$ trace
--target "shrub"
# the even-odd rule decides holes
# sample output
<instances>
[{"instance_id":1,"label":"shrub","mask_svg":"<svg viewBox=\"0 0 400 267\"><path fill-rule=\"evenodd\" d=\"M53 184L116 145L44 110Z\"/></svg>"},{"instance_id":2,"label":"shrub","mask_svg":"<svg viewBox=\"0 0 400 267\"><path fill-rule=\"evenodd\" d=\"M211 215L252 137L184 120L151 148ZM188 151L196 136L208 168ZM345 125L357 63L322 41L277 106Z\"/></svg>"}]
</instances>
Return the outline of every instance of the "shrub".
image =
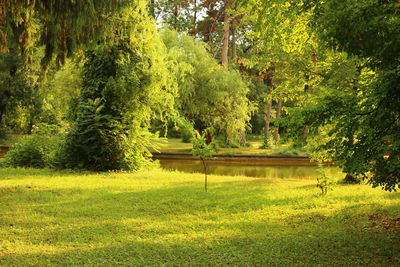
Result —
<instances>
[{"instance_id":1,"label":"shrub","mask_svg":"<svg viewBox=\"0 0 400 267\"><path fill-rule=\"evenodd\" d=\"M28 167L39 168L50 167L54 166L54 162L57 151L61 142L59 136L45 136L33 135L22 138L21 141L14 145L6 155L6 163L11 166L16 167Z\"/></svg>"},{"instance_id":2,"label":"shrub","mask_svg":"<svg viewBox=\"0 0 400 267\"><path fill-rule=\"evenodd\" d=\"M47 127L46 125L41 127L36 127L32 135L24 137L14 145L6 155L6 164L13 167L31 167L35 168L54 167L57 152L62 143L62 139L60 134L56 133L57 129L53 126Z\"/></svg>"},{"instance_id":3,"label":"shrub","mask_svg":"<svg viewBox=\"0 0 400 267\"><path fill-rule=\"evenodd\" d=\"M185 129L187 128L182 128L180 133L181 135L182 142L186 143L190 143L193 137L193 135L192 131Z\"/></svg>"},{"instance_id":4,"label":"shrub","mask_svg":"<svg viewBox=\"0 0 400 267\"><path fill-rule=\"evenodd\" d=\"M204 169L205 181L205 189L206 193L208 189L207 171L207 166L205 160L205 159L210 158L216 153L213 143L207 144L206 136L206 132L200 135L196 130L193 130L194 132L192 140L193 147L192 151L192 155L200 157L201 160L203 164Z\"/></svg>"},{"instance_id":5,"label":"shrub","mask_svg":"<svg viewBox=\"0 0 400 267\"><path fill-rule=\"evenodd\" d=\"M350 174L346 174L345 178L343 179L343 183L346 184L359 184L361 183L361 179L358 177L354 175Z\"/></svg>"},{"instance_id":6,"label":"shrub","mask_svg":"<svg viewBox=\"0 0 400 267\"><path fill-rule=\"evenodd\" d=\"M326 172L325 168L320 165L319 170L318 168L319 176L317 179L317 187L320 188L321 192L321 196L323 196L327 194L328 190L333 190L333 188L332 188L336 183L335 179L330 176L326 174Z\"/></svg>"},{"instance_id":7,"label":"shrub","mask_svg":"<svg viewBox=\"0 0 400 267\"><path fill-rule=\"evenodd\" d=\"M6 160L4 158L0 158L0 168L4 168L8 167L6 163Z\"/></svg>"}]
</instances>

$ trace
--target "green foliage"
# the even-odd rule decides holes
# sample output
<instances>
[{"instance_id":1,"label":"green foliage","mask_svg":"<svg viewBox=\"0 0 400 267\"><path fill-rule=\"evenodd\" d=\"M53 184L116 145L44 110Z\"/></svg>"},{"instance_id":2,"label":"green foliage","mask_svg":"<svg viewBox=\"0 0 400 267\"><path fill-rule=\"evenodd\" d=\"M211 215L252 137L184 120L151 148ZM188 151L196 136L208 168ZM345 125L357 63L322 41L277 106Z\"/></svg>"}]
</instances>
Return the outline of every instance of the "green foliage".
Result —
<instances>
[{"instance_id":1,"label":"green foliage","mask_svg":"<svg viewBox=\"0 0 400 267\"><path fill-rule=\"evenodd\" d=\"M338 86L327 86L327 90L316 99L312 105L305 107L302 113L308 122L316 129L323 126L331 125L329 133L330 139L324 144L319 147L331 154L346 173L365 178L374 186L380 186L387 191L396 190L400 185L400 134L399 91L400 71L399 62L400 10L393 1L374 1L370 0L356 1L347 0L343 1L336 0L317 3L315 23L318 27L321 39L325 41L332 47L345 52L349 55L349 62L357 62L352 66L353 70L343 81L338 80L334 74L325 78Z\"/></svg>"},{"instance_id":2,"label":"green foliage","mask_svg":"<svg viewBox=\"0 0 400 267\"><path fill-rule=\"evenodd\" d=\"M0 0L0 21L1 25L0 30L0 53L9 50L9 41L14 38L17 40L20 51L26 62L29 63L29 51L32 46L39 43L45 46L42 64L46 69L56 54L57 64L63 64L67 56L71 56L76 49L95 44L97 40L114 39L116 31L121 30L118 24L110 19L115 13L119 13L122 9L130 6L143 8L144 1L138 0L133 1L129 0L110 1L108 0L79 0L75 1L41 0L34 1L26 0L18 1Z\"/></svg>"},{"instance_id":3,"label":"green foliage","mask_svg":"<svg viewBox=\"0 0 400 267\"><path fill-rule=\"evenodd\" d=\"M398 1L388 1L366 0L355 1L349 0L333 0L329 1L315 1L316 6L315 17L315 24L322 38L329 43L330 46L338 48L351 54L359 56L363 58L368 58L373 65L378 65L381 67L393 67L398 66L398 61L400 53L400 21Z\"/></svg>"},{"instance_id":4,"label":"green foliage","mask_svg":"<svg viewBox=\"0 0 400 267\"><path fill-rule=\"evenodd\" d=\"M191 30L196 26L196 12L200 11L201 7L198 7L201 5L200 1L194 0L158 0L156 1L151 1L151 5L150 8L152 8L153 14L157 19L157 20L162 21L163 25L167 25L173 29L182 32L187 32Z\"/></svg>"},{"instance_id":5,"label":"green foliage","mask_svg":"<svg viewBox=\"0 0 400 267\"><path fill-rule=\"evenodd\" d=\"M200 134L197 131L196 133L192 139L193 148L192 150L192 154L199 157L204 158L210 158L216 153L214 144L212 143L207 144L206 135L206 133Z\"/></svg>"},{"instance_id":6,"label":"green foliage","mask_svg":"<svg viewBox=\"0 0 400 267\"><path fill-rule=\"evenodd\" d=\"M205 182L204 187L205 185L205 190L207 193L208 189L207 169L206 160L208 158L210 158L216 153L215 148L213 143L207 143L206 137L207 131L206 131L201 134L199 134L195 129L195 134L193 135L192 142L193 147L192 150L192 155L200 157L201 160L204 168Z\"/></svg>"},{"instance_id":7,"label":"green foliage","mask_svg":"<svg viewBox=\"0 0 400 267\"><path fill-rule=\"evenodd\" d=\"M323 196L327 194L328 190L333 190L333 188L332 188L336 183L335 179L327 174L325 169L321 164L318 170L319 174L319 177L317 177L317 186L321 191L321 195Z\"/></svg>"},{"instance_id":8,"label":"green foliage","mask_svg":"<svg viewBox=\"0 0 400 267\"><path fill-rule=\"evenodd\" d=\"M113 170L136 170L148 165L151 161L149 149L152 145L151 138L156 137L149 133L151 119L172 110L175 90L174 83L166 66L167 62L162 56L164 48L157 36L153 21L146 15L146 7L142 1L142 6L132 9L127 9L113 18L116 24L124 22L125 27L118 42L107 44L100 44L94 49L86 51L86 61L83 68L82 90L77 100L74 117L76 118L68 133L64 150L64 167L94 170L98 171Z\"/></svg>"},{"instance_id":9,"label":"green foliage","mask_svg":"<svg viewBox=\"0 0 400 267\"><path fill-rule=\"evenodd\" d=\"M20 138L18 142L12 146L10 150L6 155L6 164L13 167L29 167L36 168L55 167L57 164L57 158L60 147L63 141L62 135L59 134L57 126L51 125L42 125L34 126L34 130L32 135Z\"/></svg>"},{"instance_id":10,"label":"green foliage","mask_svg":"<svg viewBox=\"0 0 400 267\"><path fill-rule=\"evenodd\" d=\"M182 139L183 142L186 143L190 143L192 140L193 136L193 132L186 129L187 128L182 128L180 131L180 135Z\"/></svg>"},{"instance_id":11,"label":"green foliage","mask_svg":"<svg viewBox=\"0 0 400 267\"><path fill-rule=\"evenodd\" d=\"M47 80L40 86L39 90L42 100L42 110L39 120L44 121L53 118L54 122L61 125L72 120L74 105L76 100L79 95L80 89L82 85L82 63L67 60L61 68L56 70L50 70L47 76Z\"/></svg>"},{"instance_id":12,"label":"green foliage","mask_svg":"<svg viewBox=\"0 0 400 267\"><path fill-rule=\"evenodd\" d=\"M21 56L14 52L8 53L0 53L0 131L4 132L9 131L18 132L20 133L29 132L33 119L40 108L40 101L37 92L37 84L35 80L34 72L23 68Z\"/></svg>"},{"instance_id":13,"label":"green foliage","mask_svg":"<svg viewBox=\"0 0 400 267\"><path fill-rule=\"evenodd\" d=\"M169 57L174 63L173 68L179 88L179 96L176 101L176 108L182 117L194 122L194 126L199 132L203 132L206 128L212 136L223 136L228 144L237 141L246 130L252 109L252 106L246 96L248 89L247 85L243 80L239 72L232 70L228 70L217 63L208 53L204 43L196 40L189 36L165 29L162 33L163 40L168 50Z\"/></svg>"},{"instance_id":14,"label":"green foliage","mask_svg":"<svg viewBox=\"0 0 400 267\"><path fill-rule=\"evenodd\" d=\"M244 147L247 145L241 145L239 142L239 140L231 141L232 142L227 142L223 136L218 136L218 137L213 139L212 142L216 148L237 148Z\"/></svg>"},{"instance_id":15,"label":"green foliage","mask_svg":"<svg viewBox=\"0 0 400 267\"><path fill-rule=\"evenodd\" d=\"M346 174L345 178L343 179L343 183L346 184L359 184L361 183L361 179L360 178L350 174Z\"/></svg>"},{"instance_id":16,"label":"green foliage","mask_svg":"<svg viewBox=\"0 0 400 267\"><path fill-rule=\"evenodd\" d=\"M183 143L191 143L196 133L194 129L194 127L193 123L179 116L178 116L170 114L167 115L168 123L173 126L173 130L178 133L178 136L181 137Z\"/></svg>"}]
</instances>

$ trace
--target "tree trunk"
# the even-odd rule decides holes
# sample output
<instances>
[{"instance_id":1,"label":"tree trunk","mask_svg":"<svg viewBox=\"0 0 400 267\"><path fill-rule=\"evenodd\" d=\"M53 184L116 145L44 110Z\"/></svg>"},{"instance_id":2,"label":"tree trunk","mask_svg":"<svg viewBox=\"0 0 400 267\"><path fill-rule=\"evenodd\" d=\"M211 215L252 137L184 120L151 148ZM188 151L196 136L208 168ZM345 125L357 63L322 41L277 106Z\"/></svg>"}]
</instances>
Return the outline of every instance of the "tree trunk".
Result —
<instances>
[{"instance_id":1,"label":"tree trunk","mask_svg":"<svg viewBox=\"0 0 400 267\"><path fill-rule=\"evenodd\" d=\"M178 22L178 8L177 4L175 4L173 13L174 15L174 24L173 29L178 30L178 26L177 28Z\"/></svg>"},{"instance_id":2,"label":"tree trunk","mask_svg":"<svg viewBox=\"0 0 400 267\"><path fill-rule=\"evenodd\" d=\"M241 135L241 145L243 146L247 145L246 133L244 132L242 132Z\"/></svg>"},{"instance_id":3,"label":"tree trunk","mask_svg":"<svg viewBox=\"0 0 400 267\"><path fill-rule=\"evenodd\" d=\"M231 0L225 0L224 17L223 36L222 40L221 57L221 64L226 67L228 67L228 57L229 45L230 25L230 16L228 12L227 12L231 7Z\"/></svg>"},{"instance_id":4,"label":"tree trunk","mask_svg":"<svg viewBox=\"0 0 400 267\"><path fill-rule=\"evenodd\" d=\"M196 28L197 18L197 12L198 14L197 7L197 0L194 0L194 8L193 23L193 27Z\"/></svg>"},{"instance_id":5,"label":"tree trunk","mask_svg":"<svg viewBox=\"0 0 400 267\"><path fill-rule=\"evenodd\" d=\"M266 101L265 112L265 117L264 138L264 142L263 146L268 148L269 144L270 127L271 115L272 100L269 96ZM265 75L264 81L265 85L267 85L269 89L269 94L271 94L275 87L274 85L273 78L275 70L275 66L273 62L272 62L270 67L267 71Z\"/></svg>"},{"instance_id":6,"label":"tree trunk","mask_svg":"<svg viewBox=\"0 0 400 267\"><path fill-rule=\"evenodd\" d=\"M264 136L264 147L268 147L269 145L269 140L270 130L271 112L272 101L270 100L268 100L265 107L265 119Z\"/></svg>"},{"instance_id":7,"label":"tree trunk","mask_svg":"<svg viewBox=\"0 0 400 267\"><path fill-rule=\"evenodd\" d=\"M309 134L310 130L309 126L305 125L303 129L303 138L306 143L307 139L307 138Z\"/></svg>"},{"instance_id":8,"label":"tree trunk","mask_svg":"<svg viewBox=\"0 0 400 267\"><path fill-rule=\"evenodd\" d=\"M313 67L315 70L318 59L318 57L315 51L312 52L311 58L313 65ZM305 125L303 131L303 137L305 143L306 141L310 131L310 127L307 125ZM312 85L308 84L306 84L304 88L304 92L307 93L312 91L313 87ZM315 77L310 77L310 75L306 74L306 81L309 82L313 82L311 81L315 79Z\"/></svg>"},{"instance_id":9,"label":"tree trunk","mask_svg":"<svg viewBox=\"0 0 400 267\"><path fill-rule=\"evenodd\" d=\"M279 119L281 118L282 104L282 98L279 98L277 103L276 112L276 118ZM278 126L275 130L274 135L274 140L276 144L278 143L279 139L279 128Z\"/></svg>"},{"instance_id":10,"label":"tree trunk","mask_svg":"<svg viewBox=\"0 0 400 267\"><path fill-rule=\"evenodd\" d=\"M203 164L205 177L205 185L204 183L205 187L205 192L209 191L208 190L208 184L207 173L207 169L205 161L206 160L202 157L200 157L201 160Z\"/></svg>"},{"instance_id":11,"label":"tree trunk","mask_svg":"<svg viewBox=\"0 0 400 267\"><path fill-rule=\"evenodd\" d=\"M150 0L150 15L155 19L156 19L155 12L155 0Z\"/></svg>"},{"instance_id":12,"label":"tree trunk","mask_svg":"<svg viewBox=\"0 0 400 267\"><path fill-rule=\"evenodd\" d=\"M237 52L236 35L235 28L233 27L231 35L232 35L232 60L235 64L237 61Z\"/></svg>"}]
</instances>

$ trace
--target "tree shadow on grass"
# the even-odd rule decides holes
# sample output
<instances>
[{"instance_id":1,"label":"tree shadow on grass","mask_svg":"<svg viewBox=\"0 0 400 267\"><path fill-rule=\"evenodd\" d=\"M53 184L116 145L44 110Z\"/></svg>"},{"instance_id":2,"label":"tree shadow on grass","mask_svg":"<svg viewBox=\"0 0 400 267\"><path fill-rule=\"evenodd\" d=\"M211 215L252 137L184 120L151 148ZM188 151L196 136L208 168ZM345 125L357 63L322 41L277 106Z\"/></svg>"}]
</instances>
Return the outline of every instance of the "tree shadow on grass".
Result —
<instances>
[{"instance_id":1,"label":"tree shadow on grass","mask_svg":"<svg viewBox=\"0 0 400 267\"><path fill-rule=\"evenodd\" d=\"M40 253L25 252L18 255L0 249L0 266L24 266L46 264L51 265L126 266L160 265L178 266L191 265L257 265L261 266L272 265L284 266L291 265L305 266L310 265L395 266L400 264L400 257L398 233L387 232L383 229L369 231L367 214L376 212L377 207L356 204L329 215L324 215L318 212L308 212L306 206L310 200L310 195L299 195L276 197L272 188L260 188L259 184L227 181L213 184L210 193L204 193L201 183L185 182L176 183L173 187L148 189L139 191L113 192L114 188L86 188L74 187L50 190L43 188L26 188L20 191L0 195L0 202L6 205L2 210L7 212L7 217L3 217L0 224L5 231L12 231L15 238L8 242L19 242L36 246L46 245L66 251L56 253L44 250ZM268 212L293 207L304 209L295 216L268 218ZM336 199L352 201L351 196L341 196ZM27 212L23 217L17 218L21 210ZM248 214L261 211L253 217ZM14 217L19 219L15 222L10 222ZM356 201L364 200L366 195ZM367 228L361 228L366 222Z\"/></svg>"},{"instance_id":2,"label":"tree shadow on grass","mask_svg":"<svg viewBox=\"0 0 400 267\"><path fill-rule=\"evenodd\" d=\"M338 228L333 222L337 216L341 217L340 211L322 221L318 221L313 226L300 228L284 227L274 222L234 222L228 225L231 229L238 230L226 235L200 236L196 234L192 236L173 239L167 236L172 232L137 232L131 231L128 238L122 239L117 234L113 240L99 236L99 240L80 239L79 250L71 245L77 244L77 240L61 240L66 251L58 253L49 252L44 254L27 252L21 255L7 254L0 258L0 266L25 266L46 264L67 266L76 265L101 266L115 266L119 265L128 266L224 266L228 265L249 266L314 266L318 265L341 266L398 266L400 262L399 240L396 235L381 231L360 231L351 227ZM86 233L81 229L71 230L71 235ZM87 231L105 231L103 225L99 225L103 230L95 229L87 229ZM59 246L54 240L50 240L49 245ZM195 222L192 227L198 227Z\"/></svg>"},{"instance_id":3,"label":"tree shadow on grass","mask_svg":"<svg viewBox=\"0 0 400 267\"><path fill-rule=\"evenodd\" d=\"M392 192L390 194L383 196L387 199L400 199L400 192Z\"/></svg>"},{"instance_id":4,"label":"tree shadow on grass","mask_svg":"<svg viewBox=\"0 0 400 267\"><path fill-rule=\"evenodd\" d=\"M12 179L19 180L31 179L33 176L36 179L48 179L52 177L80 176L93 175L98 174L93 172L87 171L61 170L55 171L51 169L46 169L24 168L0 168L0 180L8 180Z\"/></svg>"}]
</instances>

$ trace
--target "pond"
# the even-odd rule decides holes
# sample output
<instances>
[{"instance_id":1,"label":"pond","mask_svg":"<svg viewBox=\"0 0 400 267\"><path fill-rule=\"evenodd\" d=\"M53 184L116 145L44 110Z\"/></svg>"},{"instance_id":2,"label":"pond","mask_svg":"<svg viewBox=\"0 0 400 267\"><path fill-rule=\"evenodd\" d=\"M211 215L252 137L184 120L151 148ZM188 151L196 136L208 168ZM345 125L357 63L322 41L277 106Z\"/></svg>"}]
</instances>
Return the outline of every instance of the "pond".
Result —
<instances>
[{"instance_id":1,"label":"pond","mask_svg":"<svg viewBox=\"0 0 400 267\"><path fill-rule=\"evenodd\" d=\"M294 179L316 179L319 175L318 166L292 165L288 165L282 164L278 165L260 164L252 164L248 161L240 162L218 161L209 161L207 164L207 169L209 174L232 176L243 176L263 178ZM203 173L203 166L200 160L190 160L168 159L160 159L161 168L168 170L185 172L190 173ZM342 176L341 170L336 167L325 167L326 174L338 177Z\"/></svg>"}]
</instances>

